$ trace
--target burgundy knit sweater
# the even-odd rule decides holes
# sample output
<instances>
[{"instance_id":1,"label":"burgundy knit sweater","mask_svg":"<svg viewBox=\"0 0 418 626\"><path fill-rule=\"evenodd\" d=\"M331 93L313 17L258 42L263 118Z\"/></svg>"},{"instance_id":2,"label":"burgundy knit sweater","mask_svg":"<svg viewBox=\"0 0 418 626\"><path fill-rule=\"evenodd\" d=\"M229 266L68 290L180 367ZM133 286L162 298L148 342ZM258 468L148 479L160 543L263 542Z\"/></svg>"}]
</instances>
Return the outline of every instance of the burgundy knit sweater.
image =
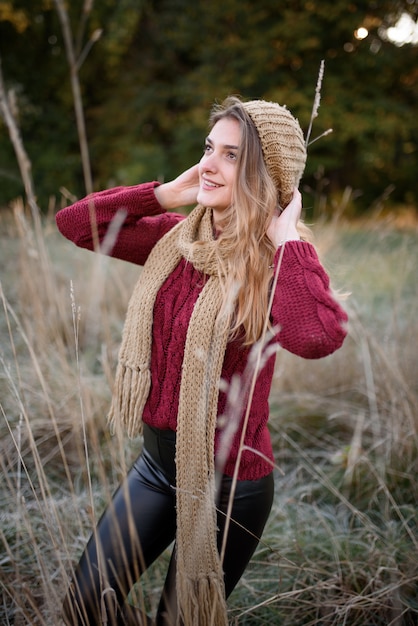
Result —
<instances>
[{"instance_id":1,"label":"burgundy knit sweater","mask_svg":"<svg viewBox=\"0 0 418 626\"><path fill-rule=\"evenodd\" d=\"M279 329L276 340L282 348L307 359L320 358L330 354L340 347L346 334L345 324L347 317L329 290L329 279L319 261L313 245L305 242L291 241L286 243L271 313L272 324ZM60 232L78 246L94 250L94 240L90 218L90 206L93 199L99 240L102 241L117 210L125 210L126 216L110 255L140 265L144 264L152 248L160 238L185 216L166 212L155 198L154 189L159 183L154 182L128 187L119 187L93 194L58 212L55 218ZM177 413L184 346L188 325L194 305L205 282L205 276L194 268L192 264L182 260L161 287L156 299L154 310L151 363L151 389L143 414L143 422L158 428L176 430ZM259 374L252 399L250 417L238 476L240 480L255 480L271 472L273 466L251 448L273 461L272 445L267 425L269 414L268 400L274 369L275 355L271 355ZM243 346L238 338L228 343L223 364L222 377L228 384L235 375L244 375L250 349ZM227 392L220 391L217 415L226 415L216 432L215 449L217 449L222 428L230 414L227 404ZM228 475L233 475L241 431L237 430L224 471ZM245 390L240 396L244 401L238 419L244 415L245 408ZM275 263L279 260L280 249L276 252Z\"/></svg>"}]
</instances>

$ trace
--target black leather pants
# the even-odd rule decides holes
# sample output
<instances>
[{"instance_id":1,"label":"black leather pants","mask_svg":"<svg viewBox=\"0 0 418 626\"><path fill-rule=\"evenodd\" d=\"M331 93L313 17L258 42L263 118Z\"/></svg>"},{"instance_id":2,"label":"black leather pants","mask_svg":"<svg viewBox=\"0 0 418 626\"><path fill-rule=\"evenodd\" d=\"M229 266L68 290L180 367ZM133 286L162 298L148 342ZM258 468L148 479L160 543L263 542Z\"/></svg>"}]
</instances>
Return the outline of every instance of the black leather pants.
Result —
<instances>
[{"instance_id":1,"label":"black leather pants","mask_svg":"<svg viewBox=\"0 0 418 626\"><path fill-rule=\"evenodd\" d=\"M64 619L68 625L141 624L141 620L126 617L126 610L123 606L130 589L146 569L175 539L176 526L175 493L175 433L144 426L144 448L104 513L91 537L75 571L71 586L64 601ZM236 488L223 566L226 596L230 594L242 575L257 546L271 509L273 494L273 479L271 475L255 481L238 481ZM175 545L174 547L156 619L157 626L176 625L175 574ZM224 525L232 479L224 475L218 496L218 549L222 543Z\"/></svg>"}]
</instances>

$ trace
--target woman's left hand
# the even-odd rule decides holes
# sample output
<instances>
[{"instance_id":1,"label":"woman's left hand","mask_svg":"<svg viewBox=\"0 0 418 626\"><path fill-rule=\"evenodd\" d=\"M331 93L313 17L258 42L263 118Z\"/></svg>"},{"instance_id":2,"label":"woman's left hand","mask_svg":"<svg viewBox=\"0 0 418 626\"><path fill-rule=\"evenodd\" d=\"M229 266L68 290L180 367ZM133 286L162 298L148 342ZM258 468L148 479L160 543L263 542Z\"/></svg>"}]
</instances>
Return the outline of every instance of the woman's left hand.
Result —
<instances>
[{"instance_id":1,"label":"woman's left hand","mask_svg":"<svg viewBox=\"0 0 418 626\"><path fill-rule=\"evenodd\" d=\"M267 230L267 234L277 249L284 241L294 240L299 240L300 236L297 229L297 224L300 218L302 209L302 195L296 187L292 199L285 209L279 214L278 213L274 215Z\"/></svg>"}]
</instances>

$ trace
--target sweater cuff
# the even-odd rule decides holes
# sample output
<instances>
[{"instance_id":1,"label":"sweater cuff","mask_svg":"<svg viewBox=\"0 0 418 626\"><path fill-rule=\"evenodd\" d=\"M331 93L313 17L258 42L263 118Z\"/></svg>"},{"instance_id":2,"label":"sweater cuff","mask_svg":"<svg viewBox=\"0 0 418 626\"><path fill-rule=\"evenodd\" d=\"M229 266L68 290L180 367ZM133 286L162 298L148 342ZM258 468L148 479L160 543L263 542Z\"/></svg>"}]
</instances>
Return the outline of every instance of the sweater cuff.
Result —
<instances>
[{"instance_id":1,"label":"sweater cuff","mask_svg":"<svg viewBox=\"0 0 418 626\"><path fill-rule=\"evenodd\" d=\"M311 243L300 240L290 240L281 245L280 245L275 254L274 261L274 267L276 267L280 261L281 257L283 253L283 260L298 260L300 264L304 265L309 264L312 260L318 261L318 257L315 248Z\"/></svg>"},{"instance_id":2,"label":"sweater cuff","mask_svg":"<svg viewBox=\"0 0 418 626\"><path fill-rule=\"evenodd\" d=\"M141 214L145 214L149 216L153 216L162 214L166 213L166 209L163 208L158 201L155 194L154 189L162 184L158 181L154 181L150 182L139 184L136 188L138 192L138 204L141 210Z\"/></svg>"}]
</instances>

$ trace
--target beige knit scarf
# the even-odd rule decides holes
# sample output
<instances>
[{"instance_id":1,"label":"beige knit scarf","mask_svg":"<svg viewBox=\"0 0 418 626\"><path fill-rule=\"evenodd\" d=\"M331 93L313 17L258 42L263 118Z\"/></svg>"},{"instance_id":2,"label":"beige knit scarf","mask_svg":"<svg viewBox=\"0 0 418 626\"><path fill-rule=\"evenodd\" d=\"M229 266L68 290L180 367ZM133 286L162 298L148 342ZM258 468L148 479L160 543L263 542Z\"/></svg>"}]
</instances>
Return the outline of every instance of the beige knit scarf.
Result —
<instances>
[{"instance_id":1,"label":"beige knit scarf","mask_svg":"<svg viewBox=\"0 0 418 626\"><path fill-rule=\"evenodd\" d=\"M151 380L150 371L153 307L158 290L184 256L196 269L209 276L194 307L187 332L182 371L177 422L176 464L177 480L176 498L177 514L177 596L180 618L186 626L225 626L227 621L223 574L216 543L214 444L219 386L230 321L229 314L220 315L223 296L219 279L220 269L213 253L215 244L210 210L198 205L185 220L176 226L155 245L142 271L129 303L120 352L113 398L109 418L111 426L123 426L131 437L140 433L142 412L148 396ZM200 245L191 247L197 240Z\"/></svg>"}]
</instances>

